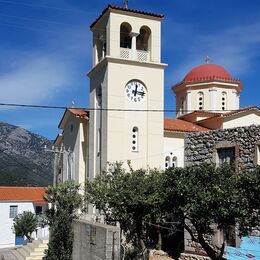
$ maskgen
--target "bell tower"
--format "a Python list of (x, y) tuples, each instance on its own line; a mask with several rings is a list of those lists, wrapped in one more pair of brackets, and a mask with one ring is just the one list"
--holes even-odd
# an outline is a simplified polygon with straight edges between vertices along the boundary
[(90, 79), (90, 113), (89, 136), (89, 177), (93, 178), (110, 163), (122, 161), (126, 167), (126, 161), (130, 160), (133, 168), (163, 168), (163, 127), (164, 115), (162, 111), (164, 107), (164, 70), (166, 64), (161, 63), (161, 23), (163, 15), (128, 9), (109, 5), (90, 27), (93, 34), (93, 67), (87, 74)]

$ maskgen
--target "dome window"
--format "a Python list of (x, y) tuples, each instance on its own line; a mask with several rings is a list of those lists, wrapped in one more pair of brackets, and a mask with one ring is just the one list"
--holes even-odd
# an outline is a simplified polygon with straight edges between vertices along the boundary
[(228, 110), (227, 109), (226, 104), (227, 106), (227, 93), (226, 92), (222, 92), (222, 111)]
[(202, 92), (198, 92), (198, 109), (200, 110), (204, 110), (204, 93)]

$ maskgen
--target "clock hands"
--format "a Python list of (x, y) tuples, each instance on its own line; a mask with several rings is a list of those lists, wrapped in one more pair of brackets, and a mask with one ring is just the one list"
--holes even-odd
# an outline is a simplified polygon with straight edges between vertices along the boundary
[(132, 92), (134, 95), (135, 96), (138, 94), (142, 96), (143, 96), (146, 94), (142, 91), (138, 91), (137, 88), (138, 90), (138, 86), (139, 85), (135, 84), (135, 90), (132, 90)]

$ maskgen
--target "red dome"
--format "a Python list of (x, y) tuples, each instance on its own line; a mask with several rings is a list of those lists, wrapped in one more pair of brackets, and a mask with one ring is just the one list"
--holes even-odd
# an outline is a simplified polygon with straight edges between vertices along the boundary
[(216, 79), (229, 80), (233, 80), (232, 76), (231, 75), (224, 67), (214, 64), (204, 64), (193, 68), (189, 73), (185, 76), (184, 81), (192, 81), (210, 79)]

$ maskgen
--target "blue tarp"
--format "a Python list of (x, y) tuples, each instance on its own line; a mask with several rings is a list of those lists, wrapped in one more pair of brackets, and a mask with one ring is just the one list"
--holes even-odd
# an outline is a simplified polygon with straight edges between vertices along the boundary
[(249, 259), (256, 260), (260, 260), (260, 237), (248, 236), (250, 237), (244, 237), (241, 239), (241, 243), (240, 248), (238, 248), (226, 246), (225, 249), (224, 257), (229, 260), (237, 260), (246, 259), (251, 260)]

